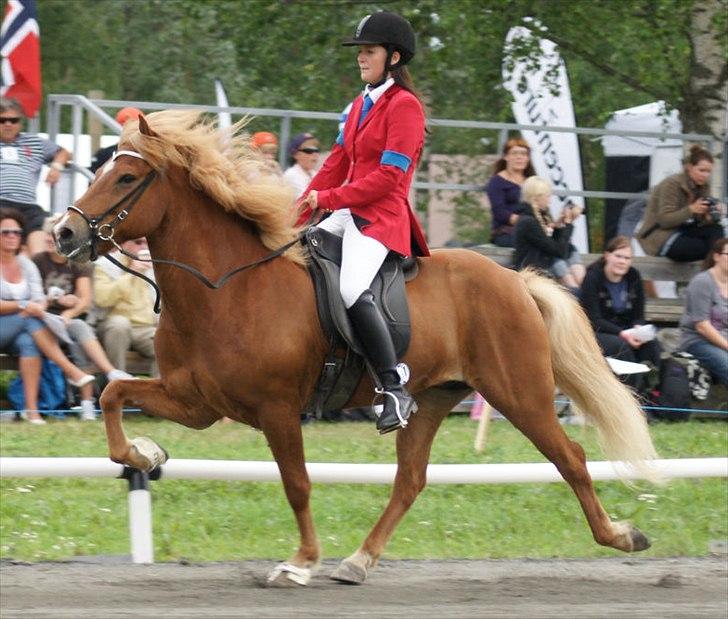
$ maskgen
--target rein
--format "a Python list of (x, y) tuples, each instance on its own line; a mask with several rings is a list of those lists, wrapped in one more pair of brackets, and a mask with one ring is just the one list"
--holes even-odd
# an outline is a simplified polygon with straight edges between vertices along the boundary
[[(137, 186), (99, 216), (90, 218), (74, 204), (67, 208), (80, 215), (86, 222), (91, 232), (91, 237), (88, 243), (91, 248), (91, 262), (98, 259), (97, 245), (100, 240), (112, 243), (120, 253), (134, 260), (175, 266), (191, 274), (208, 288), (216, 290), (225, 285), (230, 278), (241, 272), (277, 258), (300, 241), (300, 236), (259, 259), (228, 271), (214, 283), (198, 270), (191, 266), (173, 260), (144, 258), (124, 250), (114, 238), (116, 226), (126, 219), (134, 206), (158, 174), (153, 169)], [(161, 291), (156, 282), (150, 278), (130, 268), (106, 253), (105, 258), (124, 271), (142, 279), (154, 288), (156, 294), (154, 312), (159, 314), (161, 310)], [(122, 154), (144, 159), (141, 155), (133, 151), (122, 150), (115, 153), (112, 161)], [(101, 223), (107, 216), (112, 215), (128, 200), (128, 205), (117, 213), (115, 219), (109, 223)], [(71, 258), (84, 247), (83, 246), (70, 253), (67, 258)]]

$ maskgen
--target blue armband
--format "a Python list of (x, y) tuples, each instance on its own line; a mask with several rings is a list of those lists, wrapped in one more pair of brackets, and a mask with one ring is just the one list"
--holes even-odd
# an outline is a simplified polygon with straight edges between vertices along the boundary
[(382, 154), (380, 161), (381, 165), (391, 165), (399, 168), (406, 173), (411, 163), (411, 159), (405, 155), (395, 151), (385, 150)]

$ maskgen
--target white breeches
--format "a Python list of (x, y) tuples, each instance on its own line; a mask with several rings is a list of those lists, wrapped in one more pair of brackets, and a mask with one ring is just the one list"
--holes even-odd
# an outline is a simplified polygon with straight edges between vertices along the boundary
[(346, 308), (350, 308), (354, 304), (364, 291), (368, 289), (390, 250), (378, 241), (362, 234), (355, 224), (349, 209), (342, 209), (336, 211), (316, 226), (343, 238), (342, 251), (342, 260), (340, 278), (340, 292)]

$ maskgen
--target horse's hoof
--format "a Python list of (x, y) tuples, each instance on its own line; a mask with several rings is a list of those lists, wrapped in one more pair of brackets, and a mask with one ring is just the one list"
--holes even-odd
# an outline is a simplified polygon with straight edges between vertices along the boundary
[(366, 580), (367, 574), (366, 568), (353, 562), (348, 559), (344, 559), (335, 570), (331, 573), (330, 578), (339, 582), (350, 584), (361, 584)]
[(131, 441), (129, 460), (130, 465), (143, 471), (150, 471), (156, 467), (164, 464), (168, 459), (168, 453), (154, 441), (146, 437), (137, 437)]
[(280, 563), (269, 573), (265, 585), (266, 587), (275, 588), (288, 588), (308, 585), (311, 578), (312, 571), (308, 568), (301, 568), (288, 563)]
[(647, 550), (646, 549), (650, 548), (651, 544), (648, 538), (636, 527), (632, 526), (630, 530), (630, 535), (632, 542), (632, 552)]

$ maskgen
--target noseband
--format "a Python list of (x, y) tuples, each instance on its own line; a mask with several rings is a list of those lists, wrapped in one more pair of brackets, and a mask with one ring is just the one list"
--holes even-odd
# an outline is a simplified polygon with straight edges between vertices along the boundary
[[(84, 212), (74, 205), (70, 205), (67, 209), (77, 213), (86, 221), (91, 233), (89, 243), (91, 250), (90, 260), (95, 261), (98, 257), (97, 245), (99, 241), (107, 241), (113, 243), (117, 249), (121, 249), (114, 239), (115, 227), (126, 219), (134, 206), (157, 175), (156, 171), (152, 169), (138, 185), (108, 209), (100, 215), (95, 217), (88, 217)], [(112, 162), (122, 155), (126, 155), (145, 160), (140, 154), (134, 151), (123, 150), (115, 152), (112, 158)], [(113, 216), (116, 212), (116, 217), (108, 223), (101, 222), (109, 216)], [(80, 251), (83, 248), (77, 248), (69, 257)], [(120, 208), (127, 202), (126, 207)]]
[[(89, 217), (75, 205), (71, 205), (67, 208), (78, 214), (86, 221), (91, 233), (89, 244), (91, 248), (90, 260), (94, 261), (98, 258), (97, 243), (103, 241), (112, 243), (120, 253), (134, 260), (174, 266), (185, 270), (211, 289), (219, 289), (234, 275), (280, 256), (301, 240), (299, 237), (261, 258), (250, 263), (232, 269), (215, 282), (210, 281), (206, 276), (193, 267), (173, 260), (142, 258), (123, 249), (114, 238), (116, 226), (125, 220), (134, 206), (157, 175), (156, 171), (152, 170), (138, 185), (116, 203), (100, 215), (96, 217)], [(107, 254), (103, 256), (121, 269), (144, 280), (155, 289), (156, 297), (154, 308), (155, 313), (161, 313), (161, 292), (155, 281), (123, 264), (111, 256)], [(122, 150), (115, 152), (112, 158), (113, 162), (118, 156), (127, 155), (144, 160), (142, 155), (134, 151)], [(110, 223), (100, 223), (106, 218), (116, 213), (116, 217)], [(79, 247), (66, 257), (71, 258), (83, 248)], [(117, 209), (128, 202), (127, 206), (117, 213)]]

